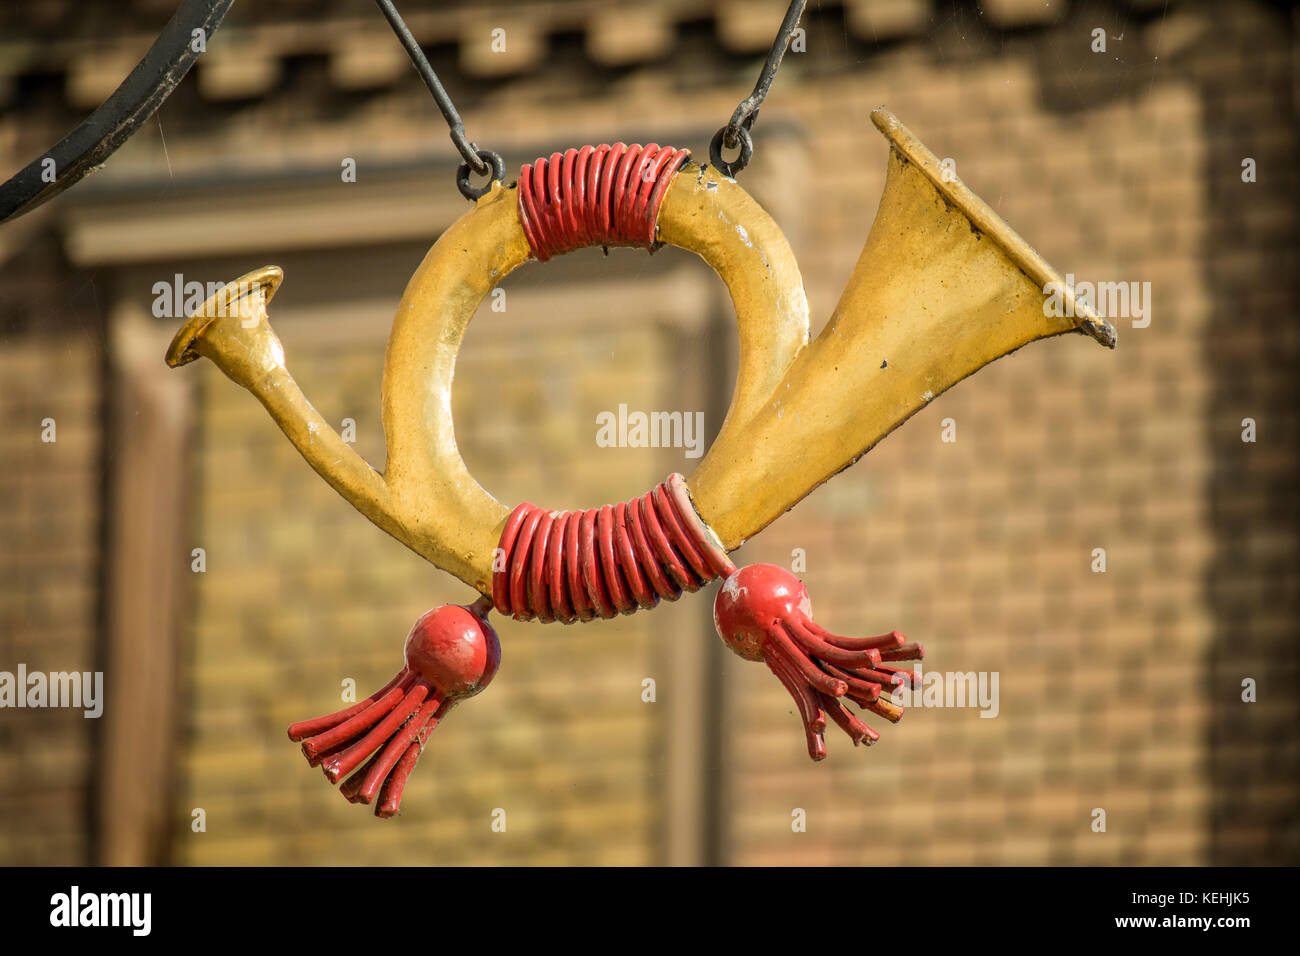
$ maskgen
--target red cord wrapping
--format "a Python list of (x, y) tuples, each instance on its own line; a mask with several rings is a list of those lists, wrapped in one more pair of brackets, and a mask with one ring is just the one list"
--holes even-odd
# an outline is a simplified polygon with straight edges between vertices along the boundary
[(583, 511), (548, 511), (525, 501), (512, 511), (502, 533), (493, 581), (493, 601), (497, 610), (521, 620), (576, 622), (654, 607), (660, 599), (675, 600), (684, 591), (695, 591), (716, 577), (730, 574), (736, 570), (690, 506), (682, 477), (675, 474), (652, 491), (626, 502)]
[(518, 207), (521, 224), (536, 258), (541, 261), (572, 250), (594, 245), (632, 245), (649, 249), (654, 245), (658, 211), (673, 175), (689, 157), (689, 151), (650, 144), (645, 146), (618, 143), (558, 152), (523, 167), (518, 184)]

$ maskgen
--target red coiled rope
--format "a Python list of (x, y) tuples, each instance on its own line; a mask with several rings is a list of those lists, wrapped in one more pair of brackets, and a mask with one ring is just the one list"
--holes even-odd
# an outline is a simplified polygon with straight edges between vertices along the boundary
[(626, 502), (583, 511), (549, 511), (525, 502), (513, 509), (502, 533), (493, 578), (493, 601), (497, 610), (521, 620), (576, 622), (604, 618), (655, 606), (661, 598), (674, 601), (684, 590), (693, 592), (718, 576), (728, 576), (736, 569), (693, 509), (683, 478), (675, 473), (650, 492)]
[(523, 230), (538, 261), (591, 245), (628, 245), (653, 248), (658, 211), (672, 177), (689, 157), (689, 151), (651, 144), (644, 146), (618, 143), (558, 152), (523, 167), (518, 184), (518, 208)]

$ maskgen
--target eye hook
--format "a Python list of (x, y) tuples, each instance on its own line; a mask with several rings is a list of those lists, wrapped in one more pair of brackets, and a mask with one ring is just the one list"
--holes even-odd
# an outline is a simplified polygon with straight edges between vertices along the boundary
[[(710, 162), (732, 179), (749, 164), (753, 151), (751, 131), (760, 107), (769, 91), (806, 6), (806, 0), (792, 0), (774, 40), (752, 93), (738, 105), (727, 125), (719, 129), (710, 143)], [(728, 163), (722, 158), (721, 149), (724, 145), (730, 149), (740, 148), (741, 152), (738, 158)]]
[[(476, 201), (489, 191), (493, 182), (501, 181), (504, 177), (504, 163), (500, 155), (489, 150), (480, 149), (468, 140), (462, 118), (417, 41), (391, 0), (375, 0), (434, 99), (449, 127), (450, 138), (464, 161), (457, 171), (457, 187), (468, 200)], [(470, 171), (478, 175), (490, 175), (489, 181), (481, 187), (473, 187), (468, 180)]]

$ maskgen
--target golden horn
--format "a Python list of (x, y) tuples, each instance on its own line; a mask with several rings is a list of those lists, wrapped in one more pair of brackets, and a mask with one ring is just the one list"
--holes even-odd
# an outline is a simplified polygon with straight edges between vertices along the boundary
[[(894, 633), (865, 641), (837, 636), (814, 623), (806, 590), (790, 571), (764, 563), (736, 569), (724, 552), (738, 546), (952, 385), (989, 362), (1039, 338), (1078, 329), (1113, 347), (1115, 330), (1080, 305), (1058, 275), (980, 199), (956, 181), (945, 181), (938, 160), (887, 112), (871, 114), (892, 145), (887, 180), (874, 226), (835, 313), (818, 339), (809, 345), (807, 303), (796, 262), (779, 228), (732, 180), (668, 147), (585, 147), (525, 167), (518, 184), (495, 183), (429, 250), (400, 301), (385, 359), (382, 404), (387, 446), (386, 475), (378, 474), (328, 426), (294, 383), (265, 311), (283, 276), (274, 265), (250, 274), (212, 295), (174, 338), (166, 359), (173, 368), (205, 355), (258, 399), (315, 470), (373, 523), (484, 594), (474, 604), (431, 611), (410, 632), (404, 670), (372, 701), (289, 728), (313, 763), (333, 753), (326, 775), (335, 783), (375, 754), (343, 787), (348, 798), (368, 802), (384, 788), (378, 813), (391, 814), (424, 739), (398, 727), (403, 719), (424, 735), (458, 694), (478, 692), (496, 670), (501, 649), (485, 618), (489, 607), (521, 619), (578, 621), (630, 612), (725, 576), (713, 609), (719, 635), (741, 657), (763, 660), (796, 701), (812, 759), (822, 759), (828, 717), (859, 744), (879, 736), (841, 703), (841, 697), (894, 722), (903, 711), (880, 694), (902, 673), (881, 662), (920, 659), (922, 650)], [(473, 480), (456, 446), (450, 398), (455, 362), (467, 325), (487, 293), (520, 264), (583, 246), (610, 242), (648, 246), (666, 242), (698, 253), (726, 283), (736, 309), (741, 356), (731, 406), (713, 447), (687, 485), (677, 474), (640, 498), (615, 507), (559, 514), (523, 502), (510, 512)], [(1046, 308), (1051, 286), (1059, 309)]]
[[(668, 185), (658, 217), (657, 240), (698, 253), (722, 277), (731, 294), (739, 323), (740, 361), (731, 407), (716, 441), (688, 484), (697, 511), (728, 551), (756, 533), (943, 391), (989, 362), (1035, 339), (1078, 329), (1113, 347), (1115, 331), (1076, 300), (1059, 275), (961, 182), (945, 182), (937, 159), (890, 114), (878, 109), (871, 116), (892, 144), (886, 187), (873, 229), (833, 318), (816, 342), (809, 345), (807, 304), (797, 264), (778, 226), (735, 182), (707, 166), (686, 163)], [(510, 510), (481, 487), (466, 468), (456, 445), (450, 399), (455, 362), (463, 335), (479, 304), (503, 278), (533, 255), (519, 217), (516, 186), (497, 183), (439, 238), (413, 276), (397, 308), (385, 359), (382, 403), (388, 453), (384, 476), (361, 459), (312, 407), (285, 368), (283, 348), (267, 321), (266, 306), (284, 276), (272, 265), (242, 277), (210, 298), (175, 336), (166, 360), (174, 367), (204, 355), (257, 397), (314, 469), (349, 502), (390, 535), (486, 595), (491, 592), (494, 558)], [(1044, 287), (1058, 285), (1062, 315), (1047, 315)]]
[[(1061, 277), (981, 199), (957, 180), (946, 181), (939, 160), (889, 112), (877, 108), (871, 119), (891, 143), (886, 184), (873, 228), (832, 318), (817, 340), (799, 353), (763, 408), (739, 431), (723, 431), (689, 482), (697, 511), (730, 550), (791, 508), (817, 486), (858, 459), (898, 425), (956, 383), (992, 361), (1038, 339), (1072, 331), (1084, 332), (1110, 348), (1117, 339), (1113, 326), (1077, 301)], [(1049, 309), (1047, 290), (1053, 282), (1063, 308)]]
[[(361, 513), (413, 550), (484, 594), (490, 593), (494, 557), (509, 509), (483, 489), (467, 470), (456, 443), (451, 410), (451, 387), (459, 346), (479, 304), (500, 281), (532, 255), (518, 216), (516, 187), (498, 183), (441, 235), (411, 278), (394, 317), (384, 364), (382, 404), (388, 459), (382, 476), (366, 463), (322, 420), (285, 369), (283, 348), (266, 320), (266, 304), (283, 278), (279, 267), (269, 266), (243, 276), (209, 299), (175, 336), (166, 359), (174, 367), (206, 355), (234, 381), (254, 394), (316, 471)], [(723, 277), (735, 300), (740, 326), (740, 364), (732, 407), (724, 429), (736, 430), (763, 405), (808, 336), (807, 306), (797, 265), (777, 225), (735, 182), (691, 163), (672, 182), (660, 214), (675, 243), (698, 253)]]

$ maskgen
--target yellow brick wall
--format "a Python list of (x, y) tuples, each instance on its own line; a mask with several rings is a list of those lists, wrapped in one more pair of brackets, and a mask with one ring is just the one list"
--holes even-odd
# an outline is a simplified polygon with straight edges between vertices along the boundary
[[(505, 655), (494, 685), (446, 719), (413, 776), (400, 819), (381, 823), (336, 795), (283, 735), (288, 722), (338, 708), (344, 677), (364, 695), (392, 676), (408, 626), (426, 608), (471, 595), (365, 522), (310, 471), (253, 400), (204, 363), (181, 372), (199, 381), (188, 536), (208, 553), (179, 636), (183, 665), (171, 856), (178, 863), (1293, 863), (1299, 858), (1296, 621), (1300, 616), (1295, 523), (1297, 267), (1293, 25), (1261, 3), (1118, 6), (986, 4), (986, 22), (967, 22), (965, 7), (851, 2), (810, 5), (807, 52), (790, 55), (758, 123), (755, 163), (740, 178), (785, 229), (803, 270), (816, 333), (833, 309), (867, 233), (883, 186), (886, 148), (866, 114), (884, 103), (1056, 267), (1081, 279), (1152, 282), (1152, 325), (1140, 330), (1121, 320), (1115, 353), (1075, 336), (1037, 343), (959, 385), (747, 545), (736, 559), (786, 564), (800, 548), (818, 621), (841, 634), (900, 629), (927, 646), (927, 670), (998, 672), (1001, 714), (917, 707), (864, 753), (832, 730), (825, 763), (809, 763), (794, 708), (768, 672), (719, 650), (708, 621), (712, 592), (614, 622), (570, 628), (497, 622)], [(455, 390), (458, 437), (472, 472), (500, 499), (575, 508), (628, 498), (690, 463), (678, 453), (597, 449), (593, 416), (606, 408), (707, 409), (716, 429), (735, 341), (710, 337), (731, 310), (717, 278), (670, 250), (560, 259), (511, 277), (507, 313), (482, 311), (463, 349)], [(704, 146), (752, 82), (764, 45), (751, 21), (762, 4), (644, 5), (645, 28), (631, 38), (566, 4), (477, 5), (486, 20), (506, 16), (517, 43), (510, 63), (483, 56), (477, 27), (449, 18), (424, 36), (459, 55), (440, 65), (476, 139), (506, 152), (511, 172), (537, 152), (621, 138)], [(71, 666), (93, 657), (100, 579), (99, 334), (89, 323), (30, 341), (24, 313), (56, 312), (34, 276), (81, 288), (87, 277), (48, 236), (21, 257), (0, 246), (0, 443), (8, 466), (0, 471), (0, 665)], [(403, 85), (341, 92), (302, 71), (231, 106), (211, 76), (186, 105), (164, 110), (167, 140), (138, 138), (99, 176), (152, 183), (131, 209), (198, 179), (299, 175), (310, 187), (353, 155), (368, 178), (448, 155), (427, 100), (402, 63)], [(328, 420), (356, 419), (358, 451), (382, 467), (378, 396), (385, 329), (415, 251), (376, 244), (409, 240), (343, 218), (294, 249), (233, 248), (212, 279), (291, 254), (301, 260), (271, 309), (295, 374)], [(67, 711), (0, 715), (0, 862), (77, 862), (91, 857), (92, 737)], [(17, 156), (51, 139), (18, 110), (0, 117), (0, 148)], [(327, 34), (302, 29), (279, 55), (332, 56)], [(57, 461), (31, 438), (47, 404), (61, 421)], [(333, 272), (329, 315), (313, 316), (305, 289)], [(118, 304), (140, 291), (108, 267), (98, 291)], [(228, 190), (193, 190), (193, 215), (228, 208)], [(1086, 48), (1092, 26), (1107, 28), (1114, 48), (1100, 57)], [(169, 277), (175, 264), (140, 255), (135, 272)], [(453, 190), (445, 167), (411, 194)], [(1240, 442), (1242, 418), (1258, 419), (1259, 442)], [(368, 275), (346, 290), (349, 252)], [(1258, 704), (1239, 699), (1245, 677), (1259, 681)], [(1241, 183), (1242, 158), (1258, 161), (1258, 182)], [(1093, 548), (1106, 548), (1107, 573), (1092, 573)], [(641, 702), (644, 678), (657, 680), (658, 701)], [(207, 832), (190, 830), (193, 808), (207, 811)], [(943, 419), (956, 421), (957, 442), (939, 440)], [(491, 831), (494, 809), (507, 811), (506, 834)], [(263, 13), (235, 6), (252, 30)]]
[[(883, 101), (1057, 267), (1082, 279), (1152, 282), (1153, 321), (1145, 330), (1120, 321), (1120, 350), (1109, 354), (1081, 337), (1040, 342), (961, 385), (755, 540), (740, 557), (789, 564), (793, 548), (802, 548), (818, 620), (843, 633), (899, 628), (928, 646), (930, 669), (998, 672), (1001, 714), (990, 721), (971, 709), (915, 709), (869, 752), (854, 752), (832, 732), (825, 764), (809, 763), (793, 708), (769, 673), (726, 655), (717, 665), (724, 698), (716, 761), (703, 767), (696, 801), (710, 803), (721, 860), (744, 863), (870, 863), (885, 859), (925, 863), (1206, 863), (1216, 860), (1213, 806), (1224, 786), (1205, 770), (1225, 757), (1212, 741), (1217, 712), (1232, 704), (1235, 670), (1212, 695), (1206, 665), (1223, 628), (1205, 589), (1217, 546), (1208, 488), (1216, 465), (1241, 450), (1210, 428), (1214, 355), (1204, 349), (1214, 303), (1204, 264), (1221, 211), (1207, 209), (1208, 118), (1194, 66), (1073, 112), (1052, 111), (1041, 101), (1044, 67), (1028, 48), (960, 67), (920, 57), (906, 44), (841, 77), (808, 75), (796, 59), (763, 115), (772, 136), (744, 180), (786, 228), (805, 276), (816, 330), (830, 312), (862, 245), (883, 185), (885, 147), (865, 114)], [(630, 691), (639, 669), (602, 639), (567, 630), (548, 677), (521, 674), (512, 641), (494, 695), (516, 693), (520, 682), (552, 689), (556, 735), (568, 743), (541, 762), (548, 792), (503, 752), (455, 774), (488, 781), (453, 812), (426, 766), (417, 776), (407, 810), (455, 831), (435, 858), (483, 861), (655, 860), (654, 838), (668, 825), (651, 780), (682, 753), (588, 744), (584, 702), (566, 671)], [(476, 392), (491, 375), (463, 373), (457, 394), (468, 460), (505, 502), (534, 497), (561, 480), (560, 462), (603, 472), (567, 504), (589, 504), (633, 494), (661, 473), (646, 467), (640, 485), (610, 476), (588, 438), (559, 442), (575, 415), (547, 363), (516, 350), (496, 368), (498, 393)], [(707, 127), (729, 110), (735, 91), (715, 86), (678, 92), (651, 70), (609, 96), (575, 101), (557, 76), (477, 109), (473, 125), (556, 146), (635, 135), (626, 118), (640, 116), (645, 129)], [(625, 362), (607, 380), (591, 369), (578, 391), (597, 407), (613, 407), (627, 382), (642, 381), (646, 401), (673, 394), (673, 362), (636, 341), (641, 332), (614, 315), (561, 338), (560, 356), (591, 340), (589, 359)], [(606, 855), (561, 857), (543, 842), (515, 851), (487, 837), (484, 809), (507, 780), (517, 780), (526, 823), (572, 849), (597, 839)], [(387, 842), (295, 767), (303, 801), (325, 800), (333, 827), (346, 818), (372, 857)], [(337, 590), (352, 575), (333, 569), (334, 612), (360, 632), (373, 612)], [(582, 781), (614, 752), (625, 795), (589, 793)], [(465, 735), (439, 746), (494, 746), (491, 731), (470, 731), (470, 710), (491, 709), (486, 697), (455, 716)], [(663, 609), (622, 623), (650, 648), (664, 632)], [(642, 736), (664, 735), (663, 717), (629, 704)], [(289, 538), (320, 528), (313, 518), (275, 518)], [(316, 496), (330, 497), (284, 447), (276, 447)], [(1294, 713), (1293, 698), (1251, 711), (1260, 720)], [(507, 458), (531, 426), (552, 440)], [(553, 646), (550, 634), (520, 627), (519, 646)], [(654, 280), (628, 280), (629, 304), (654, 294)], [(424, 605), (415, 600), (384, 629), (396, 635)], [(599, 832), (607, 819), (627, 841), (619, 852)], [(547, 830), (546, 805), (569, 821), (569, 830)], [(957, 443), (940, 442), (940, 422), (957, 421)], [(1089, 570), (1097, 547), (1107, 549), (1107, 573)], [(807, 811), (807, 833), (791, 832), (793, 809)], [(1105, 834), (1091, 828), (1098, 807), (1108, 814)], [(391, 671), (383, 651), (370, 684)], [(1243, 15), (1245, 35), (1254, 36), (1261, 24)]]
[[(22, 663), (29, 672), (98, 671), (96, 615), (99, 521), (96, 499), (100, 483), (100, 355), (92, 340), (61, 340), (50, 335), (27, 334), (6, 340), (0, 348), (0, 588), (0, 669), (14, 674)], [(76, 708), (0, 710), (0, 863), (11, 865), (75, 865), (88, 863), (87, 807), (94, 722)], [(44, 419), (54, 419), (53, 443), (42, 441)]]
[[(844, 634), (898, 628), (927, 647), (926, 670), (998, 672), (1001, 707), (996, 719), (980, 718), (977, 709), (913, 709), (898, 726), (884, 725), (881, 742), (865, 754), (828, 737), (829, 759), (813, 767), (784, 691), (755, 667), (739, 675), (728, 727), (746, 727), (744, 747), (735, 733), (733, 847), (736, 861), (818, 863), (1205, 863), (1209, 783), (1198, 772), (1208, 759), (1208, 704), (1201, 677), (1212, 624), (1201, 588), (1213, 542), (1201, 489), (1211, 464), (1204, 415), (1207, 376), (1198, 344), (1208, 316), (1199, 263), (1197, 98), (1174, 83), (1067, 122), (1039, 110), (1025, 64), (1010, 60), (958, 73), (930, 67), (884, 71), (885, 101), (941, 156), (958, 157), (956, 172), (1061, 269), (1089, 279), (1150, 280), (1154, 310), (1150, 329), (1118, 323), (1120, 348), (1111, 354), (1076, 336), (1036, 343), (941, 396), (852, 469), (824, 486), (747, 548), (746, 558), (790, 564), (793, 547), (807, 551), (807, 582), (821, 623)], [(825, 88), (811, 117), (817, 141), (836, 154), (879, 157), (861, 124), (835, 124), (835, 111), (865, 112), (878, 84), (844, 83)], [(882, 183), (873, 162), (822, 239), (829, 248), (848, 249)], [(813, 301), (830, 302), (831, 270), (809, 270)], [(833, 210), (840, 184), (824, 182), (808, 202)], [(791, 811), (798, 806), (809, 814), (807, 833), (791, 832)], [(1107, 549), (1107, 573), (1091, 573), (1092, 549)], [(1108, 811), (1107, 833), (1090, 830), (1094, 807)], [(1090, 148), (1056, 152), (1043, 146), (1074, 139)], [(956, 442), (940, 440), (945, 419), (956, 423)], [(1156, 125), (1164, 134), (1154, 145), (1137, 134)]]

